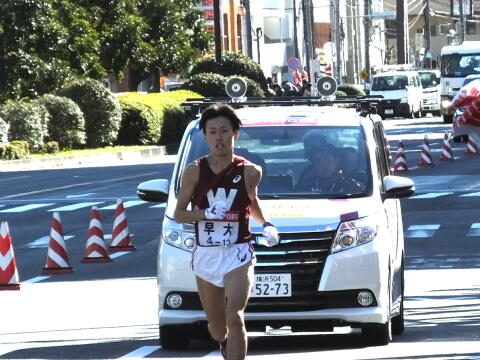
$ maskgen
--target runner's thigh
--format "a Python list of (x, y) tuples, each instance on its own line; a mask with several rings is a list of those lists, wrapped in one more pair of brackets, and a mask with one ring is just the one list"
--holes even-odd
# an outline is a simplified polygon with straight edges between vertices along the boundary
[(246, 306), (252, 286), (254, 274), (254, 267), (251, 261), (250, 262), (237, 268), (226, 274), (224, 280), (226, 296), (228, 300), (227, 305), (229, 311), (234, 311), (243, 310)]

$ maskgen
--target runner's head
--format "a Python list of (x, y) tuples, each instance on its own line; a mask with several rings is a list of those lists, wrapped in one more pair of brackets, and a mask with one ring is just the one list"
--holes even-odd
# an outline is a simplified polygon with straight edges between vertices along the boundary
[(235, 111), (231, 106), (224, 104), (216, 104), (212, 105), (202, 112), (199, 125), (200, 129), (202, 130), (205, 135), (206, 131), (206, 125), (208, 120), (219, 117), (224, 117), (228, 119), (234, 131), (238, 131), (241, 125), (241, 121), (238, 117)]

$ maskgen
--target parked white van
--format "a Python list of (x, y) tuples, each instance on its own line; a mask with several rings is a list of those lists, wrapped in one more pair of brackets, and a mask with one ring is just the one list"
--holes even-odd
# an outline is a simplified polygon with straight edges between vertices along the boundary
[(441, 102), (440, 89), (441, 91), (440, 82), (440, 71), (433, 69), (424, 69), (418, 71), (422, 86), (423, 90), (422, 109), (423, 113), (428, 112), (432, 113), (433, 116), (441, 116)]
[(378, 113), (382, 118), (399, 116), (413, 118), (422, 116), (422, 106), (423, 90), (420, 79), (417, 72), (413, 71), (400, 71), (396, 72), (387, 72), (378, 74), (373, 76), (372, 83), (370, 91), (370, 95), (377, 96), (383, 96), (384, 100), (381, 101), (377, 108)]

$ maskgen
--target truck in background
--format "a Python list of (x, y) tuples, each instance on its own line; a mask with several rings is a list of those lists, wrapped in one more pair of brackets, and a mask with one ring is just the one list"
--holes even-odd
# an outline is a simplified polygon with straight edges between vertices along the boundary
[(444, 46), (441, 50), (441, 80), (440, 82), (442, 107), (441, 112), (445, 123), (451, 123), (454, 115), (447, 112), (447, 108), (458, 90), (461, 88), (465, 78), (469, 75), (476, 74), (480, 74), (480, 41), (465, 41), (460, 45), (456, 45)]

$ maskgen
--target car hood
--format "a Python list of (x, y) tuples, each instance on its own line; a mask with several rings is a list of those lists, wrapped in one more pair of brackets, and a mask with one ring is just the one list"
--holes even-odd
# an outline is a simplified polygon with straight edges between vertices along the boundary
[[(376, 210), (371, 198), (354, 198), (352, 199), (341, 199), (337, 200), (323, 199), (294, 200), (290, 199), (280, 200), (262, 200), (260, 202), (264, 216), (277, 227), (280, 232), (317, 231), (323, 231), (334, 230), (338, 228), (340, 222), (357, 219), (367, 216)], [(252, 217), (250, 224), (252, 232), (257, 233), (262, 231), (261, 226)]]
[(370, 95), (381, 95), (385, 98), (383, 99), (391, 99), (389, 100), (396, 99), (400, 99), (405, 96), (407, 95), (407, 94), (406, 90), (402, 89), (404, 90), (396, 90), (376, 91), (370, 91)]

